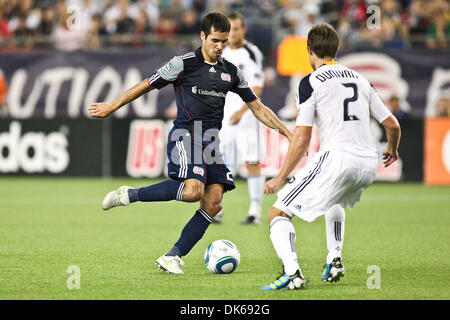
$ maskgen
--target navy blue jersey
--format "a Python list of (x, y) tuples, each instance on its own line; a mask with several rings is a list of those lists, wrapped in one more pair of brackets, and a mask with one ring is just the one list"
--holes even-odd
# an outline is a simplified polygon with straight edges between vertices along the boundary
[(193, 132), (194, 128), (194, 121), (202, 121), (202, 132), (211, 129), (221, 129), (226, 93), (232, 91), (238, 94), (244, 102), (250, 102), (256, 100), (257, 98), (249, 87), (242, 72), (233, 64), (225, 59), (221, 58), (214, 64), (208, 63), (204, 58), (199, 47), (195, 52), (191, 52), (181, 56), (176, 56), (170, 60), (167, 64), (159, 69), (147, 79), (148, 83), (156, 89), (160, 89), (169, 84), (173, 84), (178, 112), (177, 117), (174, 123), (174, 128), (183, 128)]

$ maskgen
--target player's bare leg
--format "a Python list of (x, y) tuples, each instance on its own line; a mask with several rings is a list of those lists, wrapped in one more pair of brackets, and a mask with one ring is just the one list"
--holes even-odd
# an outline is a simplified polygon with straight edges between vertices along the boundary
[[(171, 250), (166, 254), (160, 257), (156, 263), (161, 270), (171, 273), (177, 274), (181, 274), (184, 272), (180, 268), (184, 266), (184, 262), (180, 258), (187, 255), (197, 242), (201, 239), (209, 225), (213, 221), (213, 217), (222, 209), (222, 201), (224, 189), (223, 184), (214, 184), (204, 187), (202, 182), (203, 189), (195, 181), (190, 182), (186, 181), (190, 185), (186, 192), (185, 188), (186, 195), (189, 195), (191, 191), (193, 196), (198, 196), (198, 192), (201, 191), (202, 196), (200, 200), (200, 208), (182, 230), (180, 237)], [(183, 193), (183, 200), (185, 199), (185, 195)], [(188, 179), (192, 180), (196, 179)]]
[(265, 177), (261, 173), (261, 168), (259, 162), (254, 163), (246, 162), (246, 167), (248, 172), (248, 176), (247, 180), (250, 198), (250, 207), (248, 212), (248, 216), (245, 220), (241, 221), (241, 224), (261, 224), (261, 211), (263, 196), (263, 189), (265, 181)]
[(298, 261), (295, 244), (296, 234), (295, 229), (291, 221), (291, 217), (278, 208), (272, 207), (269, 211), (270, 237), (277, 255), (283, 261), (283, 274), (271, 283), (261, 288), (265, 290), (298, 289), (304, 287), (306, 283), (306, 281), (301, 272)]

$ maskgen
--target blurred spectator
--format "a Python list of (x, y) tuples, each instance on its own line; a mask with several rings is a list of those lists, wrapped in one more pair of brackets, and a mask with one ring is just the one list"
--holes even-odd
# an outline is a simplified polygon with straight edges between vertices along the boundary
[(9, 21), (12, 15), (12, 12), (14, 8), (14, 2), (18, 0), (13, 0), (11, 1), (4, 1), (0, 2), (0, 42), (1, 42), (12, 36), (13, 36), (13, 32), (9, 27)]
[(156, 34), (162, 39), (169, 37), (176, 34), (177, 33), (179, 29), (178, 25), (173, 16), (170, 15), (165, 13), (162, 13), (159, 19), (158, 23), (156, 27)]
[(158, 0), (138, 0), (133, 4), (131, 5), (128, 11), (130, 17), (136, 21), (137, 20), (141, 10), (145, 11), (149, 25), (153, 30), (156, 26), (160, 15), (160, 11), (158, 6), (159, 2)]
[(390, 41), (395, 40), (406, 39), (409, 33), (409, 29), (407, 23), (401, 23), (403, 22), (400, 9), (400, 4), (395, 0), (383, 0), (381, 4), (382, 16), (382, 29), (384, 29), (384, 33), (383, 36), (385, 41)]
[(101, 16), (99, 14), (93, 15), (92, 18), (89, 30), (87, 32), (85, 41), (84, 46), (84, 48), (92, 50), (100, 49), (102, 45), (101, 38), (100, 40), (101, 35), (105, 35), (106, 34), (106, 30), (104, 30), (104, 25), (103, 27)]
[(450, 37), (450, 22), (445, 16), (443, 11), (436, 9), (433, 14), (433, 18), (427, 29), (427, 37), (426, 41), (427, 47), (432, 49), (439, 48), (447, 48)]
[(200, 23), (199, 18), (196, 12), (192, 9), (187, 9), (182, 13), (181, 18), (181, 20), (179, 28), (179, 33), (182, 34), (199, 34), (200, 30)]
[(60, 10), (59, 24), (55, 27), (52, 36), (56, 49), (64, 51), (72, 51), (77, 50), (83, 47), (85, 36), (85, 32), (75, 24), (72, 24), (71, 22), (73, 18), (66, 10)]
[(106, 30), (109, 34), (113, 34), (118, 31), (117, 30), (117, 22), (122, 18), (123, 20), (123, 8), (128, 8), (129, 2), (129, 0), (116, 0), (107, 3), (103, 16), (103, 18)]
[(297, 21), (295, 25), (295, 34), (303, 37), (307, 37), (309, 30), (316, 24), (324, 22), (320, 15), (320, 9), (318, 5), (314, 4), (308, 4), (303, 6), (301, 10), (301, 15)]
[(145, 45), (144, 37), (151, 31), (151, 28), (149, 23), (149, 19), (145, 10), (140, 10), (136, 19), (135, 20), (135, 25), (134, 34), (136, 38), (133, 44), (133, 46), (137, 47), (141, 47)]
[(15, 27), (14, 35), (15, 39), (14, 44), (16, 48), (24, 49), (28, 50), (32, 48), (32, 31), (26, 27), (26, 16), (22, 13), (18, 18), (18, 24), (16, 28)]
[(389, 106), (393, 115), (399, 120), (408, 118), (410, 116), (405, 111), (401, 109), (400, 104), (399, 98), (397, 96), (393, 95), (389, 100)]
[(122, 0), (119, 2), (120, 10), (120, 14), (117, 20), (116, 21), (116, 33), (121, 34), (131, 34), (134, 32), (135, 24), (134, 20), (128, 16), (128, 9), (129, 1), (127, 0)]
[(56, 18), (56, 13), (54, 8), (50, 6), (44, 6), (42, 7), (41, 8), (41, 18), (40, 23), (37, 28), (36, 31), (37, 35), (40, 36), (38, 35), (50, 36), (52, 33)]
[(437, 103), (437, 117), (450, 117), (450, 97), (444, 97), (444, 96), (440, 98), (439, 99)]
[(341, 13), (348, 18), (353, 28), (357, 29), (361, 26), (366, 24), (367, 16), (367, 6), (366, 1), (362, 0), (344, 0)]
[(408, 24), (411, 36), (415, 37), (420, 36), (425, 34), (428, 28), (429, 20), (426, 13), (424, 4), (423, 0), (412, 0), (409, 9)]

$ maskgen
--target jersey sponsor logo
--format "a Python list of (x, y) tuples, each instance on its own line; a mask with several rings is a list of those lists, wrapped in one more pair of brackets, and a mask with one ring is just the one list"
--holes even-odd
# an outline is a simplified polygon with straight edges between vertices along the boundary
[(226, 73), (221, 73), (221, 78), (224, 82), (225, 81), (231, 82), (231, 78), (230, 74)]
[(209, 72), (214, 73), (216, 73), (215, 69), (213, 68), (215, 67), (211, 67), (209, 70)]
[(207, 90), (198, 88), (197, 86), (193, 86), (192, 89), (192, 93), (202, 95), (212, 96), (225, 98), (226, 96), (226, 94), (222, 92), (218, 92), (214, 90)]
[(128, 145), (126, 168), (128, 174), (133, 177), (155, 177), (160, 176), (163, 170), (164, 155), (165, 123), (160, 120), (136, 120), (131, 123), (130, 127)]
[(200, 167), (196, 166), (194, 166), (193, 169), (194, 174), (195, 174), (199, 175), (204, 176), (204, 169)]

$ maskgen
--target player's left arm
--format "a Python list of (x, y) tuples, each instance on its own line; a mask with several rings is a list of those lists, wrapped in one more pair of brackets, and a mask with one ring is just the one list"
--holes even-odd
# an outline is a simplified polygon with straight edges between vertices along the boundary
[(267, 181), (264, 187), (264, 192), (268, 194), (274, 193), (285, 181), (288, 176), (294, 169), (297, 164), (303, 155), (305, 155), (309, 147), (310, 142), (312, 133), (312, 126), (297, 126), (289, 147), (286, 159), (279, 174), (271, 180)]
[(246, 103), (256, 118), (270, 128), (278, 131), (283, 135), (291, 142), (293, 135), (283, 122), (277, 117), (273, 111), (259, 101), (259, 98), (254, 100)]

